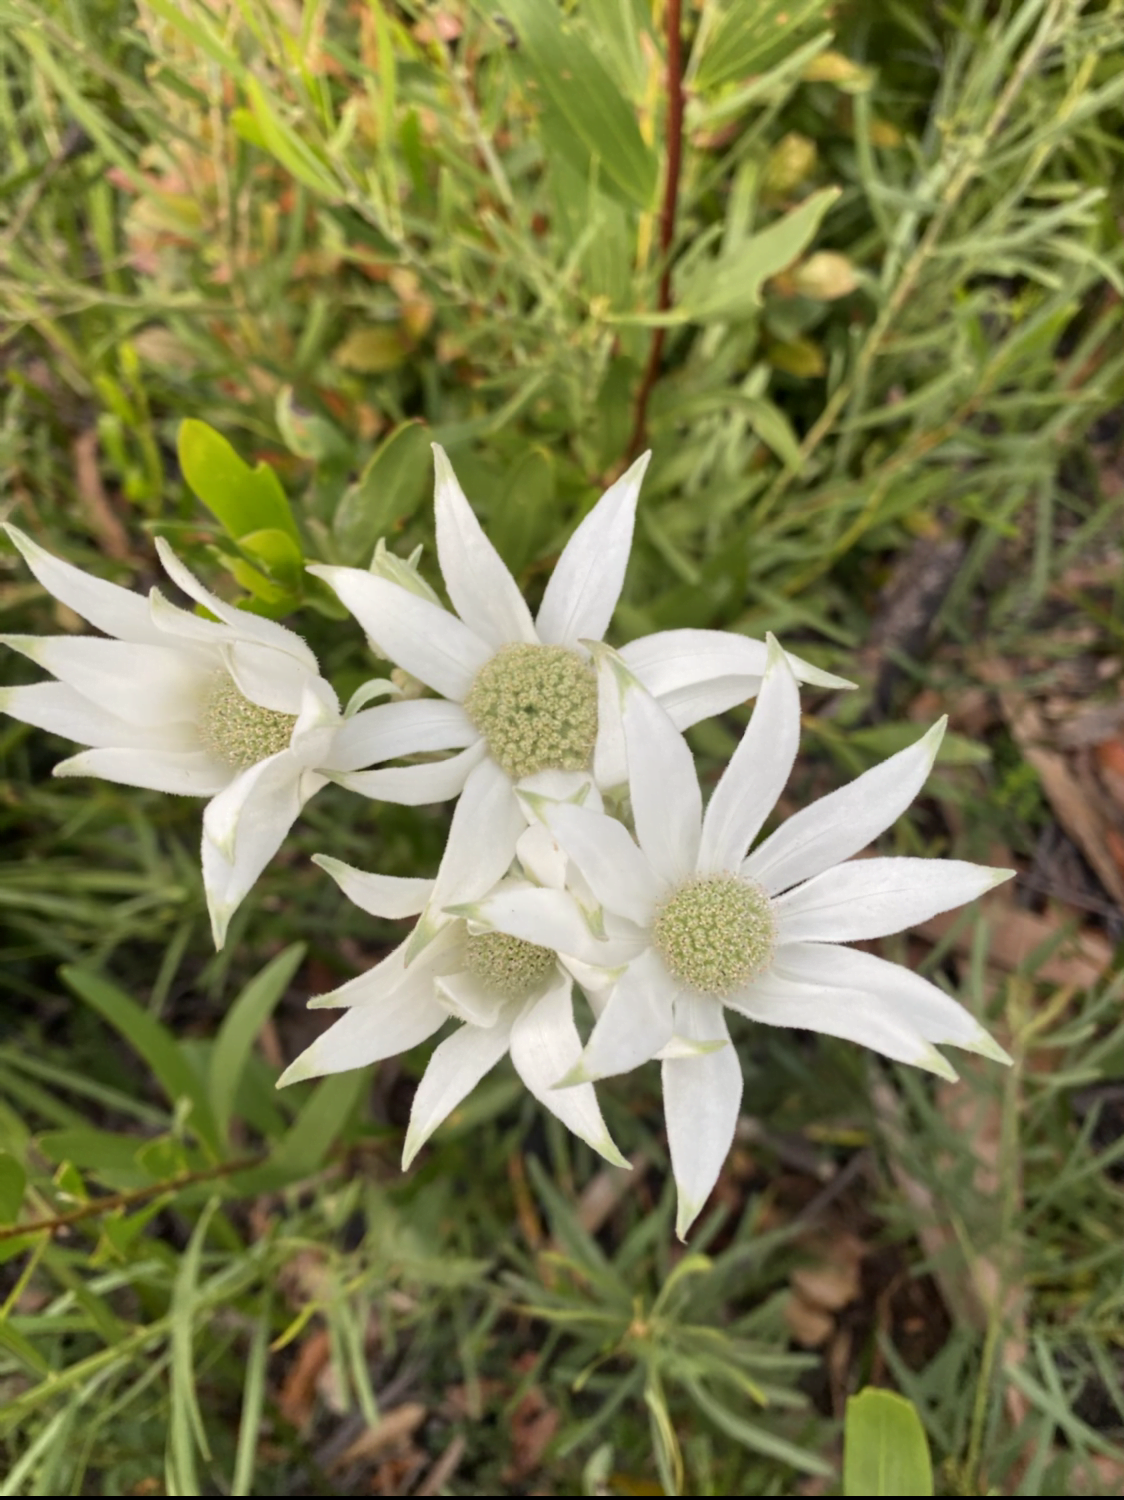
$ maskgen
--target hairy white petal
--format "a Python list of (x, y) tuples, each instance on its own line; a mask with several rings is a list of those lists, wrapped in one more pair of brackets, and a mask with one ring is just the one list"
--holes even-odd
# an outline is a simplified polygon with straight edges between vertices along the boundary
[(892, 824), (912, 802), (925, 783), (938, 750), (947, 720), (943, 718), (920, 740), (838, 790), (798, 811), (751, 853), (742, 868), (743, 874), (759, 882), (773, 896), (852, 857)]
[(293, 715), (300, 713), (303, 687), (311, 673), (290, 655), (257, 642), (233, 641), (222, 649), (223, 661), (239, 690), (246, 699), (262, 708)]
[(512, 642), (539, 643), (532, 617), (512, 575), (484, 533), (463, 492), (443, 448), (434, 443), (436, 477), (435, 496), (436, 536), (439, 562), (450, 599), (464, 623), (495, 649)]
[(631, 547), (637, 499), (650, 454), (644, 454), (610, 487), (574, 532), (559, 559), (547, 585), (536, 623), (539, 637), (545, 643), (575, 647), (582, 639), (600, 640), (604, 636), (620, 595)]
[(488, 1029), (465, 1025), (448, 1037), (436, 1048), (415, 1094), (403, 1154), (403, 1169), (407, 1168), (433, 1132), (509, 1050), (510, 1020), (503, 1020)]
[(297, 718), (292, 731), (289, 748), (297, 763), (307, 769), (321, 770), (330, 759), (335, 736), (343, 722), (334, 690), (322, 678), (305, 675)]
[(326, 581), (388, 658), (443, 696), (459, 703), (467, 696), (477, 672), (495, 655), (493, 648), (454, 615), (403, 588), (360, 569), (329, 566), (309, 566), (309, 571)]
[(626, 947), (599, 939), (591, 931), (576, 901), (566, 891), (529, 887), (502, 887), (494, 893), (478, 901), (457, 906), (457, 915), (553, 951), (601, 966), (610, 966), (634, 956), (635, 944)]
[(159, 644), (161, 637), (151, 621), (146, 601), (142, 596), (84, 572), (49, 553), (30, 537), (9, 523), (3, 523), (3, 529), (23, 556), (35, 578), (50, 594), (107, 635), (131, 642)]
[(459, 704), (434, 699), (419, 699), (384, 704), (358, 712), (343, 724), (336, 735), (326, 769), (347, 772), (413, 754), (468, 747), (480, 741), (480, 734)]
[(168, 646), (160, 646), (88, 636), (41, 637), (0, 635), (0, 642), (19, 652), (108, 712), (132, 724), (149, 727), (178, 722), (195, 723), (214, 668), (195, 653)]
[(895, 1060), (914, 1065), (955, 1082), (955, 1072), (910, 1016), (870, 995), (782, 977), (780, 973), (769, 973), (752, 982), (740, 993), (725, 997), (725, 1004), (753, 1020), (775, 1026), (808, 1030), (858, 1043)]
[(729, 1037), (721, 1005), (716, 1001), (682, 994), (676, 1004), (676, 1032), (688, 1040), (709, 1046), (695, 1055), (666, 1058), (661, 1064), (664, 1105), (671, 1159), (678, 1197), (676, 1232), (682, 1240), (712, 1191), (733, 1141), (743, 1090), (742, 1068)]
[(624, 709), (624, 728), (628, 755), (629, 785), (638, 843), (655, 874), (670, 884), (677, 884), (695, 873), (699, 850), (702, 814), (701, 796), (694, 761), (687, 744), (658, 703), (642, 688), (627, 694)]
[(560, 1082), (561, 1087), (627, 1072), (656, 1056), (673, 1036), (673, 1007), (679, 988), (652, 951), (648, 950), (629, 965), (611, 992), (579, 1062)]
[(453, 815), (448, 841), (436, 878), (430, 906), (434, 912), (458, 903), (476, 900), (491, 889), (507, 871), (514, 858), (516, 842), (525, 824), (510, 782), (501, 769), (489, 760), (484, 760), (470, 773)]
[[(630, 643), (621, 649), (622, 658), (644, 686), (658, 699), (681, 730), (707, 717), (721, 713), (757, 695), (765, 669), (766, 643), (728, 631), (682, 629), (656, 633)], [(830, 688), (848, 688), (854, 685), (787, 652), (786, 656), (798, 682)]]
[(194, 725), (181, 723), (145, 726), (127, 722), (66, 684), (54, 681), (0, 689), (0, 711), (37, 728), (97, 748), (158, 750), (185, 753), (199, 750), (198, 735)]
[(566, 805), (552, 805), (543, 807), (542, 815), (554, 836), (581, 873), (600, 905), (645, 927), (650, 923), (655, 907), (668, 888), (666, 883), (654, 873), (647, 859), (620, 823), (605, 815)]
[(332, 772), (331, 779), (346, 788), (372, 799), (412, 806), (423, 805), (447, 800), (461, 793), (472, 771), (486, 759), (487, 745), (480, 739), (463, 751), (439, 762), (348, 773)]
[(808, 993), (819, 992), (829, 997), (837, 995), (865, 1010), (886, 1014), (905, 1023), (928, 1042), (953, 1045), (1005, 1063), (1012, 1061), (966, 1008), (934, 984), (909, 969), (860, 950), (824, 943), (795, 943), (780, 949), (772, 967), (775, 979), (804, 986)]
[(214, 796), (228, 786), (234, 774), (230, 768), (205, 751), (122, 748), (99, 748), (85, 751), (59, 763), (53, 769), (53, 775), (64, 778), (90, 776), (126, 785), (186, 796)]
[(437, 997), (453, 1017), (476, 1027), (491, 1028), (502, 1019), (510, 1002), (506, 997), (491, 989), (471, 973), (462, 970), (442, 975), (435, 980)]
[(260, 644), (282, 652), (313, 673), (319, 673), (316, 658), (302, 638), (294, 632), (276, 622), (226, 603), (204, 587), (179, 559), (164, 539), (158, 537), (155, 544), (164, 569), (182, 591), (205, 608), (243, 640)]
[(571, 979), (562, 971), (541, 997), (528, 1001), (517, 1016), (510, 1036), (512, 1062), (528, 1090), (574, 1133), (614, 1165), (628, 1166), (609, 1136), (592, 1085), (582, 1084), (559, 1090), (553, 1085), (577, 1064), (583, 1047), (573, 1018)]
[(363, 871), (330, 856), (316, 853), (312, 861), (330, 875), (349, 900), (366, 912), (379, 918), (394, 919), (415, 916), (423, 910), (432, 892), (434, 881), (407, 877), (394, 877)]
[(818, 941), (834, 943), (866, 940), (898, 932), (974, 899), (1011, 877), (1013, 872), (953, 860), (893, 857), (858, 860), (834, 867), (773, 900), (779, 943)]
[(787, 781), (799, 747), (800, 711), (797, 683), (776, 640), (770, 636), (768, 669), (751, 720), (713, 795), (704, 816), (698, 866), (701, 873), (737, 872), (748, 848), (772, 810)]
[(279, 1087), (301, 1080), (363, 1067), (409, 1050), (430, 1037), (447, 1019), (447, 1013), (424, 988), (406, 984), (376, 1002), (355, 1005), (296, 1059), (277, 1082)]

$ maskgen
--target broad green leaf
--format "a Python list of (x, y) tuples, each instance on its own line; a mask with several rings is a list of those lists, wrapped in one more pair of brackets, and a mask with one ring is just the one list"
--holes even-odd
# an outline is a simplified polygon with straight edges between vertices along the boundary
[(765, 282), (793, 262), (811, 240), (828, 210), (839, 196), (839, 188), (821, 189), (784, 217), (714, 258), (694, 263), (685, 285), (677, 291), (676, 306), (679, 313), (696, 322), (720, 322), (751, 316), (761, 304), (761, 290)]
[(300, 591), (304, 561), (302, 552), (289, 533), (278, 528), (266, 528), (243, 535), (239, 540), (240, 547), (257, 561), (264, 565), (281, 586), (293, 593)]
[(0, 1226), (14, 1223), (18, 1216), (26, 1186), (26, 1172), (22, 1164), (7, 1152), (0, 1152)]
[(276, 474), (270, 466), (260, 461), (253, 469), (243, 461), (229, 442), (205, 422), (188, 418), (180, 424), (178, 439), (178, 457), (184, 477), (197, 498), (210, 510), (233, 538), (239, 539), (265, 531), (277, 530), (285, 534), (300, 553), (300, 539), (288, 500)]
[(512, 465), (506, 477), (500, 497), (489, 513), (488, 528), (493, 543), (513, 573), (517, 574), (533, 557), (537, 547), (551, 531), (556, 495), (556, 474), (553, 456), (544, 448), (537, 447), (528, 450)]
[(657, 159), (643, 139), (634, 113), (610, 75), (554, 0), (509, 0), (504, 12), (519, 37), (521, 55), (542, 92), (575, 140), (598, 162), (602, 171), (633, 203), (646, 210), (652, 206), (657, 184)]
[(208, 1085), (210, 1099), (219, 1133), (226, 1140), (238, 1089), (250, 1051), (264, 1024), (285, 992), (305, 954), (305, 945), (298, 943), (286, 948), (246, 984), (226, 1014), (213, 1047)]
[(343, 495), (333, 521), (333, 534), (343, 556), (354, 561), (366, 561), (379, 538), (403, 523), (419, 505), (432, 472), (431, 437), (429, 430), (418, 420), (401, 424), (381, 443), (354, 484)]
[(844, 1494), (851, 1497), (884, 1496), (933, 1496), (933, 1478), (928, 1444), (920, 1418), (912, 1403), (897, 1393), (868, 1387), (847, 1401), (844, 1434)]
[(96, 973), (69, 965), (60, 970), (63, 979), (77, 995), (101, 1015), (149, 1066), (172, 1104), (183, 1098), (191, 1101), (190, 1125), (200, 1139), (216, 1157), (221, 1155), (220, 1140), (211, 1107), (200, 1079), (184, 1056), (171, 1032), (127, 995)]
[(343, 198), (343, 192), (327, 164), (279, 114), (258, 79), (249, 76), (244, 82), (251, 111), (269, 153), (299, 182), (319, 196), (334, 202)]
[(830, 0), (732, 0), (710, 32), (692, 85), (701, 94), (765, 71), (792, 51), (799, 41), (804, 41), (809, 27), (828, 11)]
[(289, 450), (299, 457), (319, 464), (350, 463), (351, 447), (343, 434), (328, 418), (301, 409), (294, 400), (293, 387), (286, 385), (279, 391), (275, 404), (275, 416), (281, 436)]
[(357, 1068), (352, 1072), (326, 1077), (315, 1088), (265, 1166), (245, 1175), (239, 1180), (256, 1188), (259, 1183), (279, 1186), (303, 1179), (318, 1170), (334, 1146), (360, 1098), (370, 1085), (371, 1074), (368, 1068)]

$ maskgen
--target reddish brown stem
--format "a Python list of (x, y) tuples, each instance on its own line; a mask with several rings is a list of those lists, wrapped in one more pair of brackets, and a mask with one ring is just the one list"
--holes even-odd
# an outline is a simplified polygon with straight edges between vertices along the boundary
[[(656, 310), (661, 313), (671, 310), (671, 258), (674, 239), (682, 155), (683, 107), (681, 15), (681, 0), (667, 0), (667, 168), (660, 222), (660, 252), (662, 263)], [(650, 396), (659, 374), (666, 332), (665, 328), (658, 327), (654, 330), (648, 358), (636, 399), (633, 429), (625, 462), (630, 462), (638, 456), (646, 441), (647, 413)]]

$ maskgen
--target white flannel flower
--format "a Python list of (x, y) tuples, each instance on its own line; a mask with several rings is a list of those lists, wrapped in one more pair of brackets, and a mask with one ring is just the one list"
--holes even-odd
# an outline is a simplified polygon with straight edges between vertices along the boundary
[[(588, 943), (591, 935), (571, 901), (561, 924), (553, 921), (544, 943), (530, 943), (497, 931), (483, 931), (461, 914), (492, 892), (499, 901), (517, 901), (533, 888), (528, 881), (501, 877), (508, 867), (506, 815), (519, 815), (498, 772), (492, 777), (490, 794), (480, 792), (478, 780), (459, 801), (436, 880), (388, 877), (364, 872), (322, 855), (315, 859), (357, 906), (377, 917), (398, 918), (421, 914), (416, 932), (374, 968), (309, 1004), (347, 1011), (282, 1074), (279, 1085), (377, 1063), (427, 1040), (452, 1018), (462, 1023), (436, 1047), (414, 1098), (401, 1164), (406, 1168), (432, 1133), (507, 1052), (527, 1089), (578, 1136), (613, 1164), (627, 1165), (612, 1142), (590, 1083), (559, 1091), (552, 1086), (579, 1061), (583, 1046), (573, 1018), (572, 976), (559, 957), (558, 946)], [(419, 946), (416, 934), (428, 924), (434, 929)]]
[[(543, 771), (569, 773), (575, 780), (592, 774), (605, 789), (625, 780), (623, 746), (612, 694), (601, 693), (586, 643), (602, 641), (620, 595), (631, 546), (638, 493), (649, 455), (642, 457), (607, 491), (574, 532), (555, 567), (534, 620), (517, 584), (475, 518), (443, 450), (434, 444), (436, 534), (439, 563), (456, 615), (419, 591), (362, 569), (315, 565), (309, 570), (325, 580), (389, 659), (440, 697), (386, 705), (341, 737), (335, 779), (370, 797), (414, 805), (456, 797), (475, 768), (488, 759), (514, 782)], [(675, 630), (649, 636), (624, 648), (621, 655), (640, 681), (658, 697), (680, 729), (756, 694), (765, 665), (765, 643), (721, 631)], [(364, 771), (358, 768), (419, 752), (457, 751), (439, 762)], [(796, 658), (790, 658), (801, 681), (836, 687), (851, 685)]]
[(161, 539), (156, 542), (162, 564), (177, 586), (216, 617), (211, 620), (172, 605), (154, 588), (148, 598), (89, 575), (50, 554), (12, 525), (4, 527), (42, 587), (106, 635), (95, 636), (0, 636), (0, 640), (52, 674), (56, 681), (0, 689), (0, 710), (27, 723), (92, 747), (54, 766), (55, 776), (87, 775), (164, 792), (210, 798), (203, 817), (202, 868), (215, 943), (221, 948), (231, 916), (278, 848), (307, 799), (327, 783), (319, 768), (329, 759), (336, 728), (342, 723), (338, 701), (304, 640), (280, 624), (231, 607), (205, 589)]
[[(540, 813), (609, 916), (632, 927), (632, 957), (618, 965), (617, 979), (577, 1067), (559, 1081), (561, 1086), (618, 1074), (660, 1055), (669, 1147), (679, 1195), (678, 1232), (682, 1237), (710, 1193), (732, 1140), (742, 1095), (742, 1070), (728, 1035), (724, 1007), (760, 1023), (812, 1030), (858, 1042), (887, 1056), (954, 1079), (956, 1075), (933, 1043), (951, 1044), (1005, 1062), (1010, 1059), (965, 1009), (933, 984), (907, 969), (843, 944), (892, 934), (979, 896), (1014, 873), (946, 859), (871, 858), (846, 863), (906, 810), (925, 782), (943, 736), (944, 720), (912, 746), (798, 813), (747, 854), (788, 779), (797, 752), (800, 720), (797, 685), (783, 653), (770, 637), (767, 673), (748, 728), (704, 811), (691, 752), (667, 715), (606, 650), (603, 670), (615, 676), (621, 692), (636, 840), (618, 821), (577, 806), (543, 804)], [(556, 893), (533, 893), (514, 916), (499, 902), (482, 902), (477, 917), (529, 942), (555, 922)]]

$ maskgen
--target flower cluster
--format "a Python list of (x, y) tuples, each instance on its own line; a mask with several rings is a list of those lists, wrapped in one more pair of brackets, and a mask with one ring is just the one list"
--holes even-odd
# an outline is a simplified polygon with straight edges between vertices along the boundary
[[(645, 456), (611, 487), (572, 534), (534, 616), (473, 513), (442, 450), (435, 447), (437, 556), (453, 611), (406, 565), (380, 548), (370, 569), (313, 566), (411, 688), (372, 681), (343, 710), (304, 641), (280, 625), (231, 607), (205, 590), (161, 541), (164, 570), (207, 615), (180, 610), (153, 588), (148, 601), (60, 562), (10, 525), (6, 529), (42, 585), (106, 636), (0, 638), (50, 672), (56, 681), (3, 690), (0, 709), (91, 747), (55, 769), (205, 798), (201, 868), (216, 941), (310, 796), (330, 780), (365, 797), (412, 805), (459, 798), (435, 879), (389, 877), (316, 856), (351, 901), (378, 918), (417, 918), (410, 935), (373, 969), (310, 1003), (345, 1012), (284, 1073), (282, 1083), (360, 1067), (411, 1048), (455, 1023), (434, 1051), (414, 1099), (403, 1164), (506, 1052), (533, 1096), (609, 1161), (624, 1164), (600, 1113), (594, 1083), (659, 1058), (681, 1236), (703, 1207), (730, 1147), (742, 1099), (742, 1072), (726, 1015), (838, 1036), (949, 1078), (954, 1076), (937, 1043), (1007, 1059), (966, 1009), (920, 976), (847, 944), (891, 934), (977, 897), (1012, 873), (950, 860), (854, 857), (895, 821), (923, 788), (944, 726), (759, 838), (789, 777), (799, 744), (799, 684), (850, 686), (768, 642), (726, 632), (683, 629), (657, 633), (615, 650), (603, 643), (624, 580)], [(705, 808), (684, 728), (756, 697), (748, 728)], [(593, 1022), (584, 1040), (574, 1016), (575, 983), (587, 999)]]

